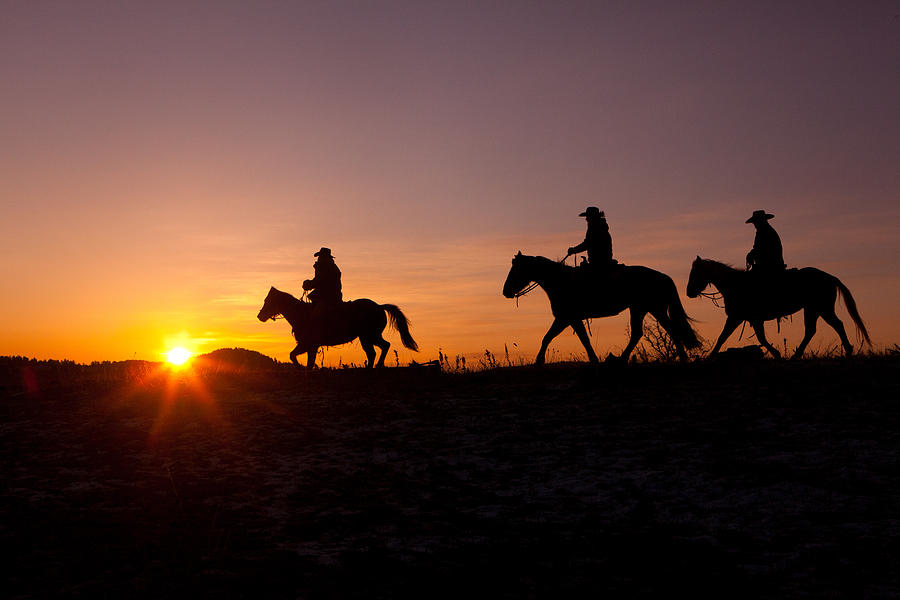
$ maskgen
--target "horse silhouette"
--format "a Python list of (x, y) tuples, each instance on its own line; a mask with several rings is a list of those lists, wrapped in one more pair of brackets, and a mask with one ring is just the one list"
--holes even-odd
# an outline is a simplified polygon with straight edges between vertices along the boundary
[(692, 265), (686, 291), (688, 298), (698, 297), (708, 285), (713, 285), (721, 293), (727, 318), (722, 331), (709, 356), (716, 354), (722, 345), (744, 320), (750, 323), (760, 344), (776, 357), (780, 357), (779, 351), (769, 343), (765, 336), (763, 321), (781, 318), (803, 309), (805, 335), (791, 358), (800, 358), (815, 332), (817, 320), (821, 316), (838, 333), (846, 355), (853, 354), (853, 347), (848, 340), (843, 323), (835, 314), (835, 303), (839, 292), (852, 319), (867, 343), (872, 344), (849, 289), (835, 276), (815, 268), (791, 269), (762, 278), (759, 274), (735, 268), (723, 263), (697, 257)]
[(297, 345), (290, 353), (290, 360), (299, 366), (297, 355), (307, 353), (307, 367), (313, 368), (319, 347), (340, 345), (358, 338), (367, 357), (366, 368), (374, 367), (375, 345), (382, 350), (376, 366), (383, 367), (390, 343), (381, 336), (390, 318), (391, 325), (400, 333), (402, 344), (410, 350), (418, 351), (418, 346), (410, 334), (408, 319), (395, 304), (378, 304), (369, 299), (358, 299), (322, 309), (311, 303), (302, 301), (289, 294), (272, 287), (269, 292), (258, 315), (258, 319), (264, 322), (281, 314), (291, 325)]
[(652, 314), (672, 339), (680, 358), (687, 359), (686, 350), (700, 347), (700, 342), (681, 303), (675, 284), (668, 275), (643, 266), (617, 266), (600, 272), (590, 267), (571, 267), (540, 256), (528, 256), (519, 252), (512, 260), (512, 265), (503, 288), (503, 295), (509, 298), (520, 296), (524, 288), (533, 282), (543, 288), (549, 299), (554, 320), (544, 337), (535, 362), (539, 365), (544, 364), (546, 351), (550, 342), (567, 327), (572, 327), (584, 347), (591, 362), (599, 363), (582, 321), (587, 318), (613, 316), (630, 309), (631, 337), (619, 359), (626, 361), (643, 334), (643, 320), (647, 313)]

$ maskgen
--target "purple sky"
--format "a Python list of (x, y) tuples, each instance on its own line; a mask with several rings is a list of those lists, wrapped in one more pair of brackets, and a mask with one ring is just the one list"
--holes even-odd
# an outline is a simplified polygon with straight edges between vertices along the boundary
[[(682, 287), (695, 254), (741, 264), (754, 232), (744, 221), (755, 208), (774, 212), (790, 266), (816, 265), (839, 276), (853, 291), (878, 345), (900, 340), (898, 259), (900, 213), (900, 5), (896, 2), (77, 2), (3, 1), (0, 23), (0, 201), (4, 206), (0, 232), (0, 353), (87, 360), (153, 357), (179, 335), (201, 351), (240, 344), (283, 358), (290, 345), (285, 329), (252, 322), (269, 284), (293, 291), (311, 273), (312, 253), (323, 245), (334, 248), (348, 295), (400, 304), (410, 315), (424, 351), (476, 352), (514, 340), (530, 354), (551, 319), (544, 299), (528, 297), (518, 311), (498, 293), (515, 250), (557, 257), (584, 237), (583, 207), (595, 204), (608, 213), (618, 259), (664, 270)], [(624, 320), (610, 320), (594, 327), (597, 350), (625, 345)], [(704, 318), (703, 334), (714, 336), (725, 317), (706, 303), (685, 300), (688, 311)], [(822, 344), (834, 342), (822, 325)]]

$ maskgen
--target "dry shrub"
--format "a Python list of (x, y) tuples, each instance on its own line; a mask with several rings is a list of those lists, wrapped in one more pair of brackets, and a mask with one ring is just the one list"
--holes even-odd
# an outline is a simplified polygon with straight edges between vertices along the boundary
[[(675, 342), (655, 318), (650, 317), (651, 323), (645, 323), (643, 330), (643, 337), (634, 351), (635, 360), (641, 362), (673, 362), (679, 359)], [(699, 348), (686, 350), (687, 355), (691, 359), (703, 356), (706, 351), (706, 345), (702, 343)], [(625, 329), (630, 337), (630, 325)]]

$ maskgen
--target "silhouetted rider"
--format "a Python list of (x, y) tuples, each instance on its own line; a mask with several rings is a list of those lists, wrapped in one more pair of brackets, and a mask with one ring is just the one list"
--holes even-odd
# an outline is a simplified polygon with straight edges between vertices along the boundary
[(783, 259), (783, 249), (780, 237), (768, 221), (775, 216), (762, 210), (756, 210), (746, 222), (754, 224), (756, 231), (753, 247), (746, 257), (747, 269), (761, 273), (776, 273), (785, 270), (786, 266)]
[(612, 257), (612, 242), (604, 212), (595, 207), (591, 206), (578, 215), (586, 218), (587, 224), (587, 232), (584, 240), (580, 245), (568, 248), (567, 257), (579, 252), (587, 251), (589, 264), (596, 267), (608, 267), (617, 263)]
[(313, 255), (318, 258), (314, 265), (315, 275), (313, 279), (303, 281), (302, 286), (303, 290), (309, 291), (309, 301), (315, 303), (342, 303), (341, 278), (341, 273), (336, 264), (329, 248), (323, 247)]

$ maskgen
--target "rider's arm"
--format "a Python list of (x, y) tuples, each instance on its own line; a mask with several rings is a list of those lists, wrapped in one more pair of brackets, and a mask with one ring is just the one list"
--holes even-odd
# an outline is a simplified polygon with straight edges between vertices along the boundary
[(577, 253), (586, 251), (588, 245), (586, 240), (580, 244), (574, 247), (570, 247), (568, 250), (568, 255), (571, 255)]
[(320, 275), (319, 270), (315, 268), (315, 273), (313, 278), (304, 281), (303, 288), (305, 290), (309, 290), (314, 289), (322, 285), (322, 281)]
[(746, 255), (746, 263), (748, 270), (756, 261), (757, 251), (755, 247)]

